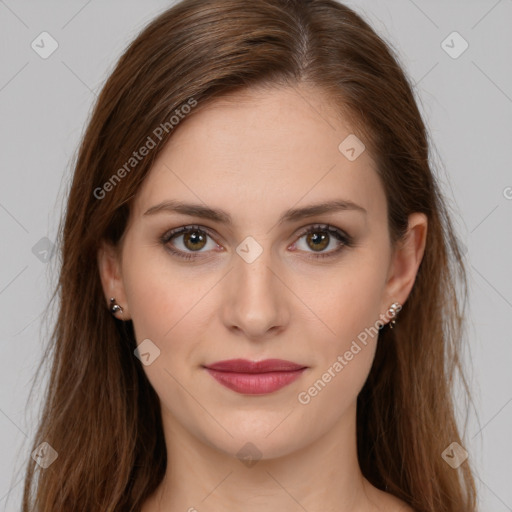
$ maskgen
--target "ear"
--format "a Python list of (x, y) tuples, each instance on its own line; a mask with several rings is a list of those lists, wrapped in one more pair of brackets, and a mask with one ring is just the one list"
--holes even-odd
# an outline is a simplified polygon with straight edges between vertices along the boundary
[(382, 305), (382, 310), (386, 312), (393, 302), (398, 302), (403, 306), (407, 299), (413, 287), (416, 278), (417, 272), (423, 257), (426, 243), (428, 223), (426, 215), (420, 212), (409, 215), (408, 229), (404, 239), (399, 242), (393, 254), (389, 270), (383, 298), (385, 302)]
[(103, 290), (105, 295), (107, 306), (110, 310), (110, 297), (115, 298), (117, 304), (121, 306), (123, 311), (118, 311), (115, 315), (118, 319), (129, 320), (130, 316), (128, 306), (121, 269), (121, 263), (120, 252), (115, 246), (103, 240), (97, 254), (98, 267)]

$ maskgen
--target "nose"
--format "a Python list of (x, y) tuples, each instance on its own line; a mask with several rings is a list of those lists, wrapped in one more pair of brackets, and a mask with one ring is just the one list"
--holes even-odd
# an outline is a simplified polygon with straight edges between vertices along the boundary
[(259, 340), (274, 336), (285, 329), (290, 318), (289, 304), (290, 292), (284, 284), (285, 280), (279, 265), (272, 261), (270, 249), (264, 249), (262, 253), (253, 261), (249, 263), (235, 253), (233, 267), (226, 278), (222, 313), (224, 325), (231, 331), (235, 331), (252, 340)]

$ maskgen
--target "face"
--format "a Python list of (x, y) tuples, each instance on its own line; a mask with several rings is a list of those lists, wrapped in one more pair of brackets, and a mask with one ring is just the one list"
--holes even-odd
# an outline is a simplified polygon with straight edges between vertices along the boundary
[[(145, 340), (149, 364), (142, 367), (160, 398), (165, 426), (177, 435), (183, 433), (232, 456), (248, 441), (254, 442), (265, 458), (279, 457), (306, 447), (346, 420), (370, 371), (378, 337), (368, 335), (368, 329), (377, 326), (393, 301), (404, 303), (412, 285), (422, 249), (411, 250), (403, 257), (392, 252), (387, 224), (386, 198), (368, 150), (350, 161), (339, 149), (340, 142), (354, 132), (327, 107), (330, 103), (319, 91), (289, 88), (248, 92), (213, 102), (185, 120), (161, 152), (137, 196), (122, 243), (119, 261), (102, 253), (100, 267), (106, 295), (115, 297), (125, 310), (119, 318), (132, 320), (138, 345)], [(282, 359), (304, 367), (281, 388), (263, 387), (292, 376), (291, 372), (265, 380), (264, 375), (227, 380), (223, 386), (205, 367), (229, 359), (263, 360)], [(311, 206), (344, 201), (348, 207), (307, 212)], [(221, 213), (215, 218), (198, 209), (172, 209), (175, 204), (200, 206)], [(250, 388), (233, 389), (236, 384)]]

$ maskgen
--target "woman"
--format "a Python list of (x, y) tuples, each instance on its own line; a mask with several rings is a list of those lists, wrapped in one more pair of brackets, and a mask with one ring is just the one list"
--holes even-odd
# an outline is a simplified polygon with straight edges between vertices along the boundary
[(347, 7), (330, 0), (185, 0), (157, 17), (129, 46), (102, 90), (80, 148), (63, 225), (59, 315), (53, 338), (53, 364), (46, 402), (26, 476), (24, 511), (293, 510), (467, 512), (476, 511), (475, 484), (454, 416), (450, 385), (455, 371), (462, 371), (459, 359), (466, 280), (464, 265), (446, 205), (429, 166), (427, 133), (409, 83), (392, 52), (367, 23)]

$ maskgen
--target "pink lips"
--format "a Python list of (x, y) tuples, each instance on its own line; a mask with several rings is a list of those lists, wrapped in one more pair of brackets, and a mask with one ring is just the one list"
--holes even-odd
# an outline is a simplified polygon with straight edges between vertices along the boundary
[(264, 394), (276, 391), (296, 380), (303, 372), (307, 367), (288, 361), (277, 359), (270, 359), (254, 362), (242, 359), (233, 359), (215, 363), (205, 366), (205, 369), (221, 384), (237, 392), (245, 394)]

